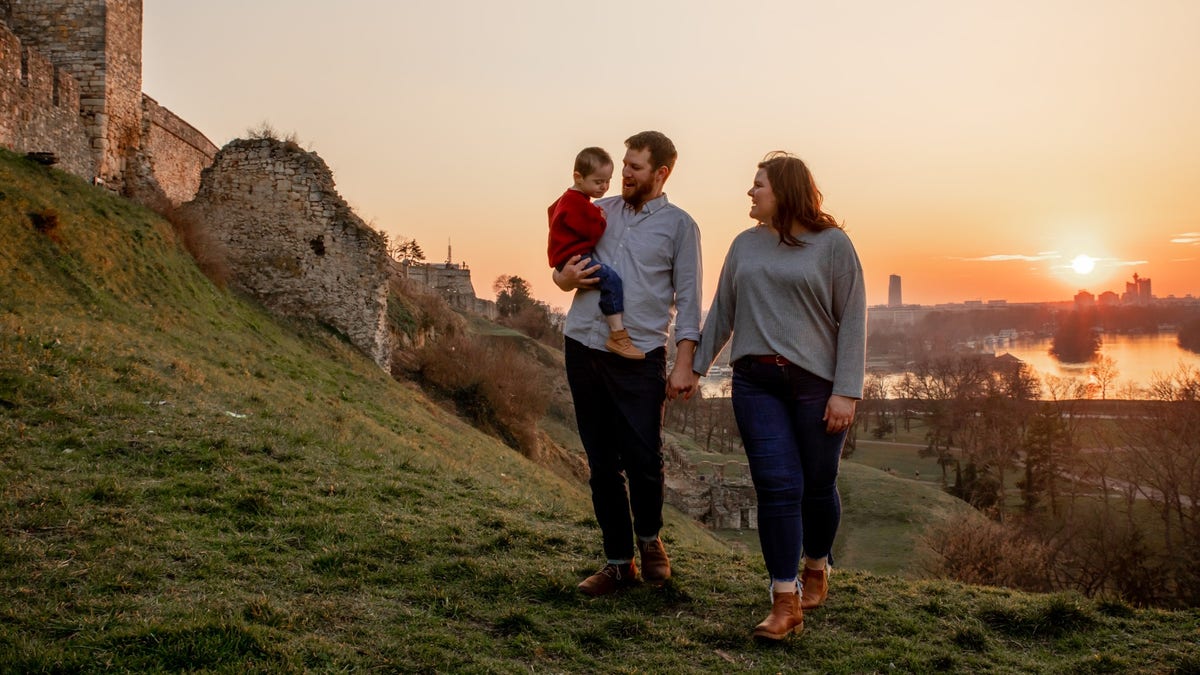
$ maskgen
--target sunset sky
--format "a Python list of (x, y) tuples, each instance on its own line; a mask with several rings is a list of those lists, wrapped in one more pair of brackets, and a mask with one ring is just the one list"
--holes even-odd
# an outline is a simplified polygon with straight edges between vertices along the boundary
[(362, 218), (391, 236), (417, 239), (432, 262), (444, 261), (451, 242), (454, 261), (469, 264), (478, 296), (490, 298), (497, 275), (518, 274), (552, 307), (567, 307), (570, 298), (553, 286), (545, 258), (547, 205), (569, 185), (573, 155), (588, 144), (606, 147), (619, 161), (626, 136), (650, 128), (672, 137), (681, 155), (665, 191), (697, 220), (703, 236), (706, 308), (728, 244), (749, 225), (747, 194), (757, 162), (768, 150), (791, 150), (810, 164), (832, 213), (843, 222), (863, 261), (869, 304), (886, 303), (888, 274), (900, 274), (908, 303), (1066, 300), (1080, 289), (1121, 291), (1133, 272), (1151, 278), (1156, 296), (1200, 294), (1200, 1), (1152, 0), (1142, 3), (1095, 0), (798, 3), (788, 0), (736, 3), (699, 0), (581, 3), (546, 0), (508, 2), (349, 0), (336, 3), (313, 0), (145, 0), (142, 89), (221, 146), (265, 122), (319, 154), (332, 168), (340, 192)]

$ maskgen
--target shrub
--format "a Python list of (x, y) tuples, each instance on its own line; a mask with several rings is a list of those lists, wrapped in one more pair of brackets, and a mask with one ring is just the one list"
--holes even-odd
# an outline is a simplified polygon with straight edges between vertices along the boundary
[(486, 341), (480, 337), (461, 335), (428, 344), (416, 353), (417, 373), (422, 383), (447, 397), (454, 402), (459, 412), (481, 428), (499, 436), (505, 443), (529, 457), (535, 457), (538, 452), (537, 422), (544, 415), (549, 403), (549, 385), (540, 367), (517, 347), (505, 340)]
[(1051, 561), (1050, 551), (1041, 544), (1026, 537), (1019, 529), (991, 521), (959, 519), (932, 528), (925, 536), (925, 541), (934, 555), (932, 570), (936, 575), (969, 584), (999, 586), (1034, 592), (1046, 592), (1052, 589), (1051, 576), (1047, 571)]
[(36, 231), (46, 236), (56, 243), (62, 243), (58, 228), (60, 223), (58, 213), (52, 209), (42, 209), (44, 210), (29, 213), (28, 215), (30, 222)]

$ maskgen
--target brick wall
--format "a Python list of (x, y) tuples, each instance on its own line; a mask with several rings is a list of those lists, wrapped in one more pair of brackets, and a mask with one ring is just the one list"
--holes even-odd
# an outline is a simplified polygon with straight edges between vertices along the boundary
[(196, 198), (179, 209), (183, 217), (205, 228), (224, 249), (235, 286), (257, 297), (267, 308), (284, 315), (314, 318), (335, 328), (383, 368), (390, 369), (391, 343), (386, 321), (389, 258), (384, 237), (363, 222), (337, 193), (330, 169), (315, 153), (306, 152), (294, 144), (272, 139), (232, 141), (219, 151), (211, 166), (204, 171)]

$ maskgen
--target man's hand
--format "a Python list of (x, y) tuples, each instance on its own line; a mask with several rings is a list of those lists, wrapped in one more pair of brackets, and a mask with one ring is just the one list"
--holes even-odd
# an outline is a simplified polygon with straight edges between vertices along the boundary
[(848, 429), (853, 421), (856, 407), (856, 400), (851, 398), (835, 394), (831, 396), (827, 404), (823, 420), (827, 422), (826, 432), (832, 434), (839, 433)]
[(670, 374), (668, 381), (667, 395), (669, 400), (674, 400), (677, 396), (682, 395), (684, 401), (689, 400), (698, 390), (698, 385), (699, 375), (691, 371), (690, 367), (682, 367), (677, 363)]
[(580, 254), (571, 257), (561, 270), (554, 269), (552, 277), (555, 284), (564, 291), (570, 291), (580, 288), (589, 288), (597, 286), (600, 282), (599, 278), (589, 276), (599, 269), (599, 265), (590, 265), (591, 258), (583, 258)]
[(680, 340), (677, 345), (676, 360), (667, 381), (667, 397), (671, 400), (682, 394), (685, 401), (690, 399), (697, 389), (699, 376), (692, 371), (693, 359), (697, 342), (690, 340)]

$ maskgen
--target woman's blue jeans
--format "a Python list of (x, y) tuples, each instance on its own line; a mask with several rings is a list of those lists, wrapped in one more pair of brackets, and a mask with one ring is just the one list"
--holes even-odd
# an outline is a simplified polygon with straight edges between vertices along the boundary
[(791, 580), (798, 576), (801, 552), (811, 558), (830, 556), (841, 515), (841, 505), (836, 483), (841, 452), (846, 432), (827, 433), (823, 416), (832, 391), (832, 383), (792, 365), (783, 366), (743, 358), (733, 364), (732, 403), (757, 495), (759, 536), (765, 563), (772, 580)]

